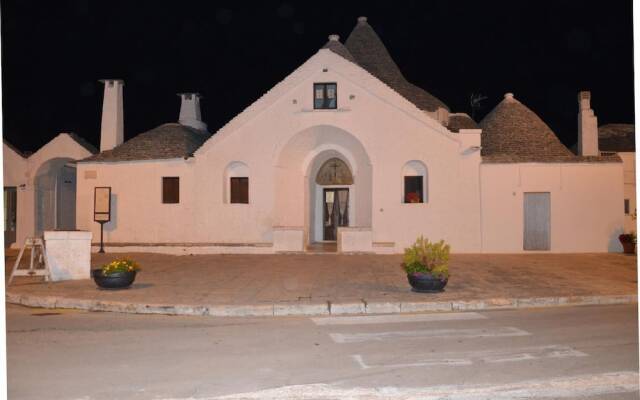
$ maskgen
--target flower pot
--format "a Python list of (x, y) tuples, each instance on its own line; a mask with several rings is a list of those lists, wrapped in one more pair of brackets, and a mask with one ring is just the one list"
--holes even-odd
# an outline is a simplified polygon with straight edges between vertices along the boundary
[(426, 274), (407, 274), (408, 280), (414, 292), (427, 293), (431, 293), (442, 292), (448, 281), (448, 279), (442, 279)]
[(622, 246), (623, 246), (623, 250), (625, 254), (634, 254), (635, 252), (635, 243), (631, 242), (621, 242)]
[(136, 275), (136, 271), (131, 271), (115, 272), (105, 276), (102, 272), (102, 269), (93, 269), (91, 274), (95, 282), (100, 288), (107, 289), (121, 289), (128, 288), (132, 284), (135, 279)]

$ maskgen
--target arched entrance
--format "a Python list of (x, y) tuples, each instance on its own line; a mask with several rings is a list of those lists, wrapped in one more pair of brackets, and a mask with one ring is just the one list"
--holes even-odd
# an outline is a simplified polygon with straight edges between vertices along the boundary
[(304, 230), (304, 246), (317, 242), (336, 241), (336, 231), (339, 226), (362, 227), (371, 227), (372, 211), (372, 178), (371, 163), (364, 147), (358, 139), (348, 132), (334, 126), (320, 125), (303, 130), (292, 137), (282, 146), (277, 159), (274, 210), (274, 226)]
[[(311, 199), (312, 203), (310, 209), (314, 217), (311, 226), (313, 232), (310, 242), (331, 241), (337, 240), (337, 227), (350, 226), (351, 220), (350, 215), (355, 206), (351, 203), (354, 181), (351, 170), (345, 161), (337, 154), (326, 152), (323, 157), (317, 157), (314, 164), (322, 163), (318, 169), (310, 189), (312, 194)], [(325, 157), (332, 157), (327, 160), (322, 162)]]
[(34, 181), (35, 207), (35, 235), (40, 236), (46, 230), (73, 230), (76, 226), (76, 168), (71, 158), (56, 158), (47, 161), (40, 166), (36, 174)]

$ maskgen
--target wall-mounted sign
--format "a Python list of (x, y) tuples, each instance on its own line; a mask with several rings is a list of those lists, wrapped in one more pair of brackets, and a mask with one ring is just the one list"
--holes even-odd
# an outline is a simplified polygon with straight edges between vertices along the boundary
[(110, 221), (111, 215), (111, 187), (94, 187), (94, 221), (104, 223)]

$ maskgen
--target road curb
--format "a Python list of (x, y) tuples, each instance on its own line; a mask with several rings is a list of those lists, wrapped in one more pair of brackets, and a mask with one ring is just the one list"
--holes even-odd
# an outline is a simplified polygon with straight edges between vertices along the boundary
[(152, 314), (227, 317), (256, 316), (304, 316), (407, 313), (426, 312), (457, 312), (487, 310), (558, 307), (573, 306), (629, 304), (637, 303), (637, 295), (577, 296), (518, 298), (506, 298), (421, 302), (395, 302), (391, 301), (379, 302), (363, 299), (359, 302), (334, 302), (330, 301), (318, 303), (306, 302), (286, 302), (240, 305), (223, 304), (219, 305), (157, 304), (131, 303), (118, 301), (78, 299), (56, 296), (39, 296), (6, 292), (6, 303), (41, 308), (62, 308), (95, 311), (137, 314)]

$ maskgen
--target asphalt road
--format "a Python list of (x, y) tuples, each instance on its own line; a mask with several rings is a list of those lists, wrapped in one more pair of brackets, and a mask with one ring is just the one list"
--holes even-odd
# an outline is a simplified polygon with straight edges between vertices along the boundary
[(540, 398), (638, 399), (638, 335), (637, 306), (607, 306), (438, 314), (332, 317), (250, 318), (175, 317), (32, 309), (8, 305), (7, 310), (8, 395), (10, 399), (205, 399), (222, 397), (232, 399), (454, 399), (458, 400)]

